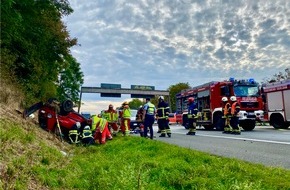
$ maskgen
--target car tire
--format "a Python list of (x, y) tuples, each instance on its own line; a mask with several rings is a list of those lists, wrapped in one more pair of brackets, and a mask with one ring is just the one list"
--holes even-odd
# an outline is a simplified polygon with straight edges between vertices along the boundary
[(66, 100), (62, 102), (62, 107), (63, 111), (67, 112), (71, 112), (73, 109), (73, 102), (70, 100)]

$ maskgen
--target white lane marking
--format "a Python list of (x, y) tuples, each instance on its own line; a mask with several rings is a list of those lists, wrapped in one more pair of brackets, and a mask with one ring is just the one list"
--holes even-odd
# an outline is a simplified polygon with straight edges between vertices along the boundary
[[(281, 144), (290, 145), (290, 142), (274, 141), (269, 140), (257, 139), (244, 138), (232, 137), (223, 136), (211, 135), (196, 134), (196, 136), (201, 136), (210, 137), (219, 138), (230, 139), (243, 140), (247, 141), (262, 142), (268, 143)], [(175, 132), (176, 133), (180, 134), (184, 134), (185, 133)]]

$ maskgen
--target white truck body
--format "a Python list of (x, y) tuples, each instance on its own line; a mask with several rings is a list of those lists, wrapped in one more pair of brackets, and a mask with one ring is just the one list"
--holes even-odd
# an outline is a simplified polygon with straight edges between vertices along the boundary
[(264, 92), (266, 97), (266, 110), (268, 113), (268, 118), (270, 122), (271, 125), (276, 128), (288, 128), (290, 123), (290, 79), (286, 79), (288, 80), (280, 81), (282, 82), (271, 83), (264, 86), (263, 89)]

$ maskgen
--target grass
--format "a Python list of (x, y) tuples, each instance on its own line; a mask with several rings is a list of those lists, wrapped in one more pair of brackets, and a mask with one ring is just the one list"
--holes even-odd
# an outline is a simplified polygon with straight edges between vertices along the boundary
[(217, 190), (230, 189), (234, 190), (239, 189), (245, 190), (276, 189), (290, 189), (290, 171), (285, 169), (268, 167), (261, 165), (253, 164), (235, 159), (225, 158), (187, 149), (157, 141), (136, 137), (123, 137), (119, 136), (103, 145), (96, 145), (88, 147), (70, 145), (65, 143), (61, 143), (55, 139), (52, 135), (42, 130), (30, 122), (18, 122), (12, 121), (6, 118), (0, 118), (0, 142), (1, 146), (0, 169), (0, 189), (95, 189), (110, 190), (114, 189), (135, 190), (147, 189), (151, 190), (196, 189), (208, 189)]

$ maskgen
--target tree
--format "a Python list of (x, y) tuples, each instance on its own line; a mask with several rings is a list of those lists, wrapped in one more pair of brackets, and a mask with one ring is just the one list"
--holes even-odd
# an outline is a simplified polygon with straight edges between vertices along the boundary
[(189, 89), (190, 87), (190, 86), (187, 81), (187, 83), (180, 83), (173, 85), (169, 86), (168, 90), (169, 92), (170, 103), (171, 109), (172, 112), (176, 112), (176, 94), (180, 93), (182, 90)]
[(264, 79), (264, 82), (262, 83), (270, 83), (282, 81), (288, 79), (290, 79), (290, 68), (287, 68), (283, 71), (285, 72), (280, 72), (273, 75), (270, 79), (268, 78)]
[(28, 99), (40, 99), (44, 100), (50, 96), (60, 96), (56, 98), (61, 98), (68, 96), (74, 99), (78, 99), (77, 95), (79, 88), (83, 81), (83, 75), (77, 62), (71, 57), (70, 48), (78, 43), (76, 39), (71, 39), (68, 32), (61, 19), (63, 15), (69, 15), (73, 10), (69, 5), (68, 0), (43, 0), (39, 1), (31, 0), (6, 0), (1, 3), (1, 59), (1, 72), (1, 76), (7, 76), (22, 86)]
[(70, 56), (66, 58), (67, 63), (65, 68), (63, 68), (59, 75), (58, 88), (57, 87), (59, 100), (62, 101), (68, 99), (72, 100), (73, 102), (77, 102), (79, 99), (79, 90), (81, 86), (83, 83), (83, 74), (80, 70), (80, 65), (76, 60), (76, 59)]
[(133, 100), (129, 102), (129, 107), (132, 109), (139, 109), (139, 107), (143, 105), (143, 102), (141, 100), (137, 99), (133, 99)]

